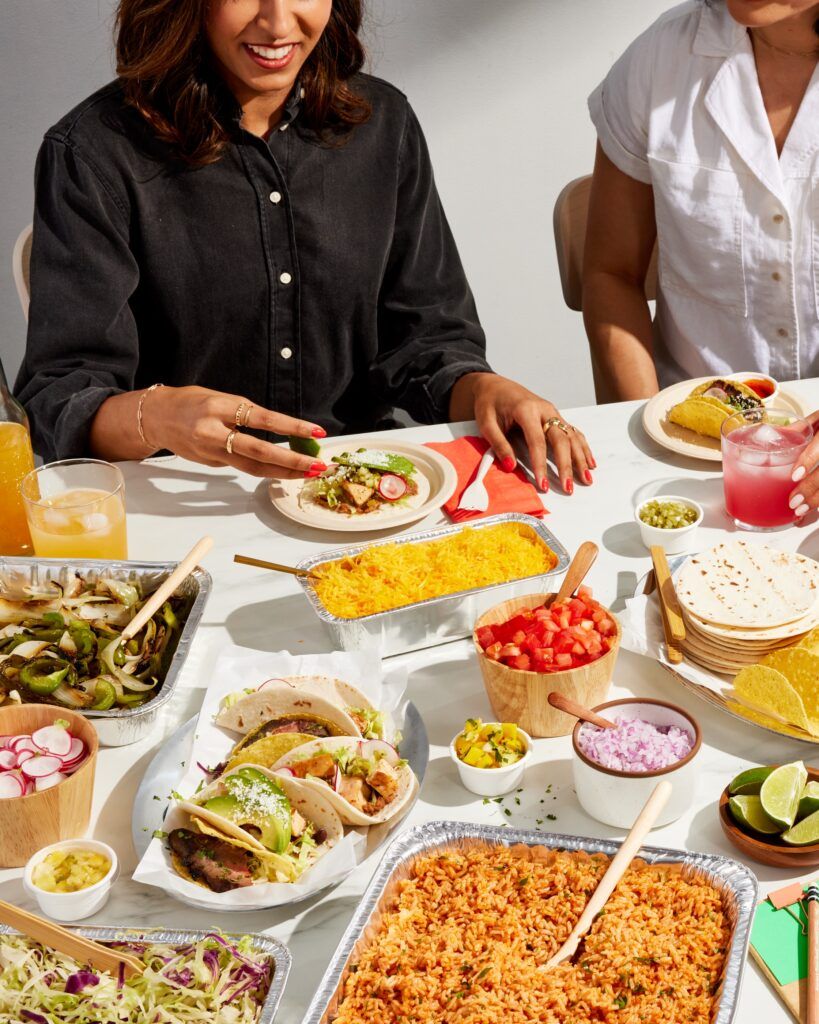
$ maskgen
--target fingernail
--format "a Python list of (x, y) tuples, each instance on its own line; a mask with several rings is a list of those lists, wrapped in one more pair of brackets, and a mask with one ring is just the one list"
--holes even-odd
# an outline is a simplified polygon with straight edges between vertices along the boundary
[(314, 462), (305, 473), (305, 477), (317, 477), (327, 470), (327, 466), (322, 462)]
[(806, 504), (801, 504), (795, 511), (795, 517), (799, 518), (803, 517), (809, 510), (809, 506)]
[(543, 476), (540, 480), (539, 486), (542, 491), (548, 491), (549, 486), (547, 477)]
[(589, 465), (592, 469), (596, 469), (597, 467), (596, 461), (595, 461), (593, 457), (589, 457)]
[(515, 466), (515, 458), (511, 456), (507, 456), (502, 459), (501, 466), (504, 472), (510, 472), (514, 470)]
[(572, 479), (567, 479), (564, 483), (564, 489), (566, 493), (571, 495), (573, 493), (574, 485)]
[(588, 484), (593, 484), (593, 479), (591, 473), (587, 468), (584, 472), (584, 478)]
[(806, 474), (806, 466), (798, 466), (794, 471), (791, 478), (793, 482), (797, 482), (801, 480)]
[(311, 436), (315, 438), (324, 438), (328, 435), (325, 430), (319, 426), (315, 426), (311, 431)]
[(804, 502), (804, 498), (801, 494), (797, 494), (790, 498), (789, 503), (789, 507), (794, 510)]

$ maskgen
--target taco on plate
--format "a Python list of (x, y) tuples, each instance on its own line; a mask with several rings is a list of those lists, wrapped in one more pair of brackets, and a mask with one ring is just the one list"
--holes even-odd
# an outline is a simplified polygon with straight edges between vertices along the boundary
[(713, 379), (698, 385), (684, 401), (672, 407), (668, 414), (668, 419), (673, 423), (690, 429), (699, 434), (718, 439), (721, 435), (721, 426), (724, 420), (738, 412), (762, 407), (763, 403), (757, 394), (741, 382), (722, 379)]
[(262, 766), (243, 765), (220, 777), (191, 799), (178, 801), (178, 807), (190, 817), (190, 827), (174, 829), (168, 836), (172, 862), (179, 875), (217, 892), (265, 881), (294, 882), (343, 837), (343, 828), (339, 815), (326, 797), (292, 777), (278, 776)]
[(324, 794), (331, 802), (345, 824), (362, 826), (377, 824), (390, 820), (401, 812), (416, 791), (416, 779), (408, 764), (389, 743), (378, 740), (359, 740), (336, 737), (324, 740), (316, 740), (292, 750), (276, 763), (275, 770), (279, 775), (288, 772), (318, 793)]

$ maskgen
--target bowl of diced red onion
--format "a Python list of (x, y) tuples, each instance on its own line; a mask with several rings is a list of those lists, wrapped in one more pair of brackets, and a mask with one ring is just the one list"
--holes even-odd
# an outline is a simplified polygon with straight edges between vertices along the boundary
[(664, 826), (682, 816), (692, 806), (696, 783), (696, 759), (701, 746), (701, 732), (695, 719), (678, 705), (647, 698), (626, 698), (601, 704), (592, 710), (616, 724), (615, 729), (602, 729), (588, 723), (578, 722), (572, 731), (574, 783), (578, 799), (585, 812), (602, 823), (620, 828), (630, 828), (660, 778), (665, 778), (672, 784), (672, 793), (654, 827)]

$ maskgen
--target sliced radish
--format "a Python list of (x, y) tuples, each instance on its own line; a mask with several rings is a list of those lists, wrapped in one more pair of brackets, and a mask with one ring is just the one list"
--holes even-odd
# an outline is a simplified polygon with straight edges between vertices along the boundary
[(26, 786), (25, 795), (27, 796), (34, 792), (35, 792), (35, 781), (30, 779), (26, 780)]
[(7, 770), (14, 768), (17, 764), (17, 756), (12, 750), (2, 749), (0, 752), (0, 769)]
[(31, 737), (28, 735), (21, 734), (19, 735), (11, 736), (7, 738), (6, 748), (16, 750), (18, 744), (25, 742), (31, 742)]
[(360, 752), (363, 757), (371, 757), (377, 752), (382, 753), (389, 763), (394, 764), (400, 757), (396, 748), (384, 740), (376, 739), (364, 740), (359, 743)]
[(281, 683), (287, 683), (288, 681), (281, 678), (275, 678), (275, 677), (265, 681), (257, 687), (257, 692), (261, 691), (267, 688), (271, 688)]
[(24, 749), (15, 755), (15, 764), (11, 767), (20, 767), (25, 761), (37, 756), (32, 750)]
[(283, 766), (276, 769), (276, 773), (282, 775), (289, 777), (295, 777), (295, 773), (292, 768), (287, 766)]
[(15, 773), (9, 772), (5, 772), (0, 775), (0, 799), (15, 798), (25, 795), (25, 785)]
[(70, 751), (62, 759), (64, 767), (68, 767), (84, 759), (86, 752), (86, 748), (84, 742), (77, 737), (72, 738)]
[(40, 792), (53, 787), (66, 780), (68, 776), (58, 771), (48, 776), (38, 778), (34, 780), (33, 787), (35, 792)]
[(32, 734), (31, 739), (43, 751), (61, 757), (68, 755), (72, 744), (72, 738), (67, 729), (56, 725), (41, 728)]
[(9, 735), (2, 735), (0, 738), (0, 748), (5, 748), (8, 746), (8, 742), (15, 737)]
[(62, 767), (62, 762), (59, 757), (52, 755), (39, 755), (31, 758), (23, 763), (21, 770), (26, 777), (34, 779), (44, 777), (60, 771)]
[(40, 754), (45, 752), (29, 739), (31, 738), (26, 737), (16, 743), (13, 749), (15, 753), (19, 755), (22, 752), (27, 751), (33, 754)]
[(341, 787), (342, 781), (344, 777), (338, 765), (335, 765), (335, 772), (332, 785), (333, 790), (338, 793), (341, 791)]
[(379, 493), (385, 500), (394, 501), (402, 497), (407, 492), (407, 486), (406, 482), (402, 477), (388, 473), (381, 476), (378, 486)]

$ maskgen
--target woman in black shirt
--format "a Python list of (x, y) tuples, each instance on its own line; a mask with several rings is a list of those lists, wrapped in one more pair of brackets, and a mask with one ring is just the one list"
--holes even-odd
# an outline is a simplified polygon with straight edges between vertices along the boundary
[(113, 460), (142, 458), (162, 448), (209, 465), (226, 464), (262, 477), (321, 472), (322, 464), (269, 442), (270, 435), (322, 436), (395, 426), (392, 410), (399, 406), (421, 422), (474, 418), (506, 469), (516, 464), (507, 435), (516, 425), (524, 432), (537, 481), (546, 488), (547, 441), (565, 491), (572, 492), (574, 476), (589, 484), (594, 463), (583, 436), (563, 422), (554, 406), (490, 370), (474, 302), (438, 197), (422, 132), (403, 94), (378, 79), (361, 74), (360, 0), (121, 0), (118, 11), (118, 79), (83, 102), (47, 133), (38, 158), (28, 345), (16, 388), (31, 416), (36, 447), (47, 459), (92, 454)]

